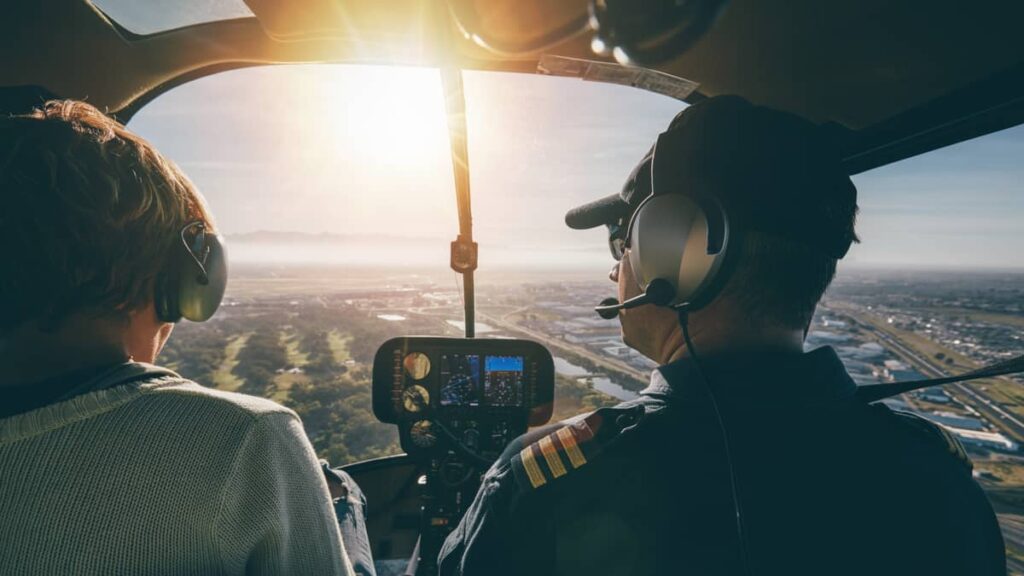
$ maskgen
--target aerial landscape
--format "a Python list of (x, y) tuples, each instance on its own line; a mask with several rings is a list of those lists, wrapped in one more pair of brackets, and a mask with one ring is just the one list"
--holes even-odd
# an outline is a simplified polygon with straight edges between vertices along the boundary
[[(387, 338), (403, 335), (462, 335), (462, 301), (454, 274), (337, 267), (252, 265), (235, 269), (225, 304), (212, 322), (179, 324), (160, 360), (188, 377), (217, 388), (268, 397), (288, 405), (299, 414), (318, 454), (337, 465), (400, 453), (396, 429), (373, 418), (370, 382), (374, 352)], [(854, 380), (861, 385), (954, 374), (1024, 353), (1024, 275), (1015, 272), (855, 271), (841, 273), (820, 307), (808, 336), (806, 349), (827, 345), (836, 349)], [(539, 341), (553, 353), (556, 370), (554, 419), (561, 419), (635, 396), (646, 384), (654, 364), (622, 344), (617, 322), (599, 319), (591, 306), (615, 291), (607, 280), (484, 271), (477, 289), (477, 337), (517, 337)], [(1001, 518), (1011, 573), (1024, 570), (1024, 386), (1024, 378), (1004, 377), (923, 390), (885, 401), (892, 408), (914, 412), (948, 428), (962, 441), (974, 463), (974, 472)]]

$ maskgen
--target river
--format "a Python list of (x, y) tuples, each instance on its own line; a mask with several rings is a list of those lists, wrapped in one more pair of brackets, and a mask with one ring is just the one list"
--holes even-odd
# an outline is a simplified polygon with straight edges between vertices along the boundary
[[(624, 388), (613, 382), (609, 378), (602, 376), (587, 379), (592, 382), (593, 388), (620, 400), (628, 400), (638, 397), (637, 393)], [(589, 373), (587, 370), (570, 362), (563, 358), (559, 357), (554, 357), (554, 366), (557, 373), (572, 377), (577, 377), (585, 375)]]

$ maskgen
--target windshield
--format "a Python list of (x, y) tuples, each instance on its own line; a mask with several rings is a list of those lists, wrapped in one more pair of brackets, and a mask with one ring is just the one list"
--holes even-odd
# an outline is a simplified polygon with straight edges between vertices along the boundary
[[(251, 68), (202, 78), (156, 99), (137, 115), (131, 126), (182, 166), (208, 198), (221, 231), (227, 235), (233, 269), (225, 305), (211, 323), (179, 325), (161, 360), (203, 384), (271, 397), (297, 410), (318, 452), (337, 465), (399, 452), (394, 428), (376, 422), (371, 411), (369, 377), (373, 353), (386, 338), (409, 334), (461, 335), (462, 307), (457, 276), (448, 269), (449, 243), (457, 233), (455, 198), (439, 75), (437, 70), (323, 65)], [(611, 263), (604, 230), (572, 232), (563, 225), (564, 211), (580, 203), (618, 191), (625, 176), (683, 104), (663, 96), (628, 88), (541, 76), (470, 72), (465, 77), (475, 239), (480, 243), (477, 302), (478, 335), (540, 339), (556, 356), (556, 419), (633, 397), (644, 385), (654, 364), (622, 344), (616, 323), (598, 319), (591, 307), (616, 289), (606, 278)], [(834, 346), (859, 384), (955, 373), (1024, 351), (1024, 237), (1018, 232), (1024, 201), (1016, 183), (1023, 180), (1024, 129), (1018, 127), (856, 176), (861, 208), (857, 229), (863, 241), (850, 251), (810, 330), (807, 347)], [(968, 447), (978, 476), (1006, 527), (1017, 526), (1024, 475), (1018, 449), (1024, 438), (1024, 398), (1019, 379), (1002, 378), (904, 395), (890, 403), (950, 427)], [(1024, 551), (1014, 528), (1005, 531), (1011, 563)]]

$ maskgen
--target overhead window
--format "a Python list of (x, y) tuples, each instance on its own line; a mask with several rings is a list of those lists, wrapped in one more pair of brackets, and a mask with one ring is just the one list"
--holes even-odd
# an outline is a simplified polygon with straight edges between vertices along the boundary
[(176, 0), (172, 2), (161, 0), (91, 0), (93, 4), (118, 24), (133, 33), (141, 35), (146, 35), (201, 23), (254, 16), (242, 0)]

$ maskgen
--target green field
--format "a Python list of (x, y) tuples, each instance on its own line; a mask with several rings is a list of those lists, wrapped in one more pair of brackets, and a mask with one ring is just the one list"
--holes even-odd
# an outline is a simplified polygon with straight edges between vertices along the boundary
[(235, 391), (243, 384), (243, 380), (231, 373), (237, 364), (237, 357), (239, 352), (245, 344), (250, 334), (241, 334), (229, 340), (225, 348), (225, 358), (213, 373), (212, 383), (218, 388), (231, 391)]

